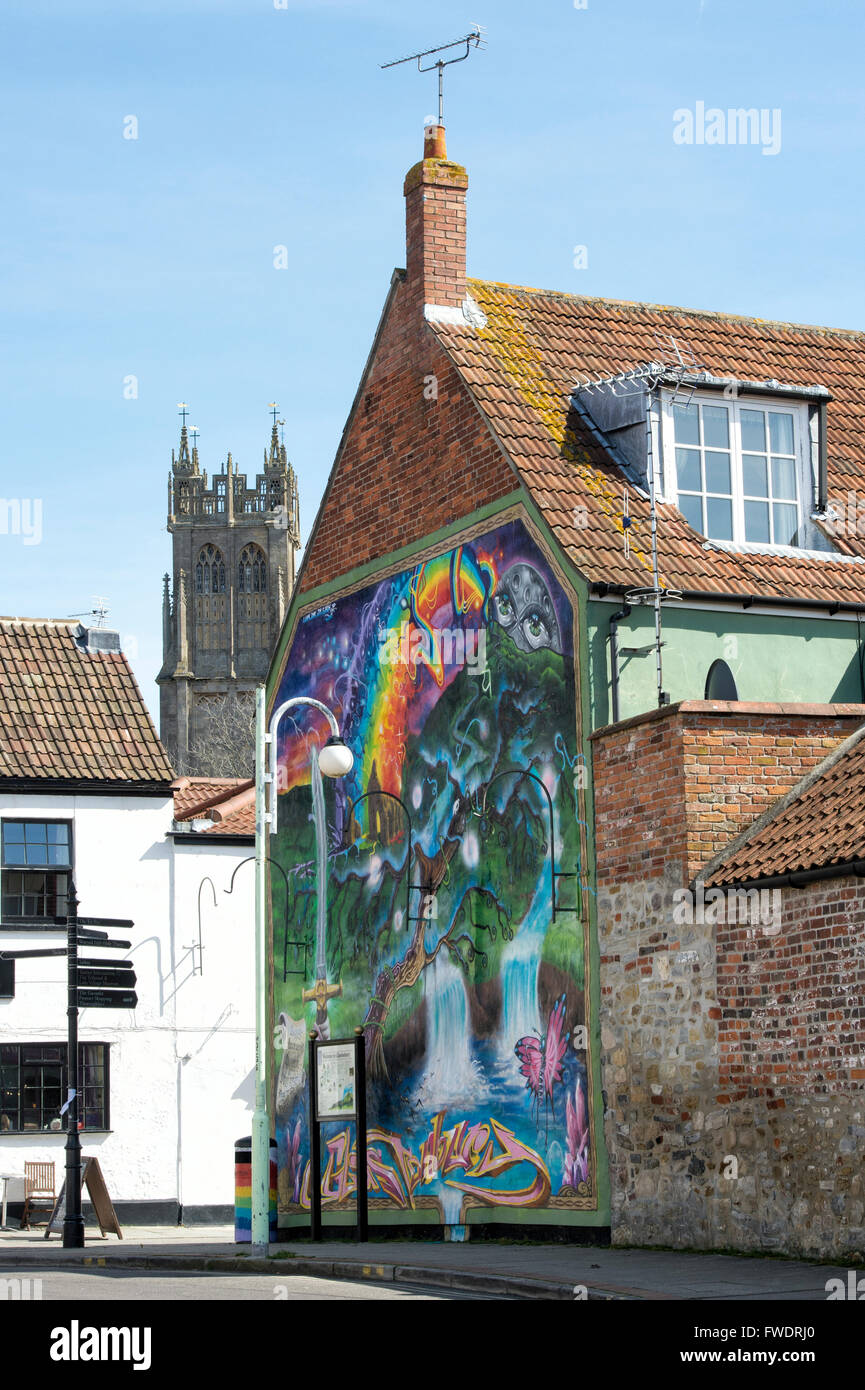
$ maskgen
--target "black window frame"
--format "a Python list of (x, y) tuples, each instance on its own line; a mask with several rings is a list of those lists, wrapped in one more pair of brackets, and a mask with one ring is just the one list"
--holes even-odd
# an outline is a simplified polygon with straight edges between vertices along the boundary
[[(66, 1117), (59, 1114), (60, 1106), (65, 1103), (68, 1091), (68, 1043), (62, 1040), (19, 1043), (3, 1040), (0, 1044), (0, 1138), (66, 1131)], [(79, 1042), (79, 1116), (81, 1132), (98, 1133), (110, 1132), (110, 1043), (86, 1040)], [(59, 1067), (59, 1086), (46, 1086), (42, 1078), (37, 1089), (41, 1099), (47, 1092), (55, 1097), (59, 1091), (59, 1104), (46, 1106), (43, 1098), (39, 1107), (39, 1123), (28, 1126), (23, 1126), (25, 1086), (22, 1067), (39, 1067), (44, 1070), (52, 1066)], [(98, 1107), (88, 1104), (88, 1094), (94, 1083), (88, 1080), (87, 1069), (94, 1065), (86, 1050), (92, 1048), (101, 1049), (102, 1087), (103, 1101), (96, 1123), (87, 1124), (88, 1110), (94, 1112)], [(16, 1118), (17, 1126), (4, 1127), (4, 1119), (14, 1113), (6, 1098), (17, 1092)], [(59, 1057), (32, 1056), (24, 1057), (25, 1052), (54, 1051)], [(13, 1068), (17, 1071), (17, 1085), (8, 1086), (8, 1071)], [(51, 1121), (60, 1118), (60, 1129), (51, 1130)], [(8, 1056), (14, 1049), (18, 1054), (14, 1061)]]
[[(64, 930), (55, 923), (55, 916), (65, 915), (68, 890), (73, 879), (75, 859), (74, 817), (49, 817), (7, 814), (0, 817), (0, 929), (35, 928), (41, 930)], [(68, 837), (68, 863), (64, 865), (31, 865), (7, 862), (7, 848), (6, 829), (8, 825), (61, 825), (66, 828)], [(8, 896), (6, 885), (6, 873), (66, 876), (66, 891), (58, 893), (56, 885), (54, 891), (55, 907), (59, 898), (63, 905), (60, 911), (40, 916), (19, 915), (7, 913), (5, 909)]]

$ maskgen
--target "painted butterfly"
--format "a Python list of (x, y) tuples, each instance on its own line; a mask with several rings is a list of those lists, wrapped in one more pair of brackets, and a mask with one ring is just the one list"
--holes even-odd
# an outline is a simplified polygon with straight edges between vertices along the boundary
[(566, 997), (564, 993), (554, 1005), (549, 1016), (546, 1034), (522, 1037), (515, 1046), (514, 1051), (521, 1064), (520, 1072), (526, 1079), (526, 1088), (532, 1095), (536, 1122), (539, 1128), (540, 1108), (543, 1103), (548, 1134), (548, 1107), (555, 1117), (554, 1086), (563, 1082), (563, 1061), (570, 1034), (564, 1031), (566, 1007)]

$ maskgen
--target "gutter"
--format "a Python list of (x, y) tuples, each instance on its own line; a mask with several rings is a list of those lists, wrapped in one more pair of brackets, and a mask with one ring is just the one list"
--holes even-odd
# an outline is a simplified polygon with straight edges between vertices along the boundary
[(117, 779), (8, 776), (0, 778), (0, 792), (8, 794), (69, 795), (132, 796), (173, 798), (173, 781), (146, 780), (138, 781), (124, 781)]
[[(762, 889), (789, 887), (801, 888), (813, 882), (827, 879), (844, 877), (852, 875), (860, 877), (865, 876), (865, 859), (859, 858), (842, 862), (799, 871), (792, 871), (750, 879), (744, 879), (708, 885), (710, 888), (728, 889), (742, 887)], [(698, 876), (692, 883), (702, 881), (704, 888), (708, 886)]]
[(173, 840), (176, 845), (194, 845), (199, 849), (209, 846), (244, 846), (255, 845), (255, 835), (235, 833), (227, 834), (220, 834), (216, 832), (170, 831), (166, 837)]
[[(684, 589), (675, 591), (683, 598), (706, 603), (740, 604), (744, 610), (757, 605), (776, 607), (806, 608), (827, 612), (831, 617), (840, 612), (865, 613), (865, 599), (858, 603), (834, 600), (755, 594), (740, 594), (711, 590)], [(611, 595), (624, 597), (634, 586), (597, 580), (591, 586), (591, 591), (598, 599)]]

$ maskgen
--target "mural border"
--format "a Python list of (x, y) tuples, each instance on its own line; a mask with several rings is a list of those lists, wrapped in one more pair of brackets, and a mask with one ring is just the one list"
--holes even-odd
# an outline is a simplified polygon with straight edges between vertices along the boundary
[[(585, 624), (587, 598), (585, 581), (570, 565), (524, 493), (482, 509), (400, 551), (382, 557), (301, 596), (292, 605), (266, 680), (266, 712), (270, 717), (301, 620), (327, 603), (337, 601), (514, 520), (521, 523), (548, 563), (571, 604), (574, 624), (573, 659), (576, 746), (583, 754), (588, 772), (587, 785), (578, 789), (582, 883), (592, 879), (593, 854), (591, 765), (585, 733), (590, 685)], [(567, 1206), (495, 1211), (480, 1201), (465, 1208), (466, 1223), (474, 1227), (493, 1226), (606, 1227), (610, 1221), (609, 1174), (604, 1137), (604, 1108), (600, 1069), (600, 1012), (599, 949), (595, 911), (588, 891), (582, 919), (585, 976), (584, 988), (590, 1032), (590, 1064), (586, 1069), (591, 1126), (594, 1191), (590, 1197), (570, 1199)], [(416, 1228), (420, 1234), (438, 1223), (418, 1219), (419, 1212), (381, 1211), (370, 1201), (370, 1224)], [(272, 1039), (274, 973), (272, 903), (268, 870), (266, 950), (268, 962), (267, 994), (268, 1038)], [(269, 1043), (267, 1062), (270, 1115), (275, 1113), (275, 1077), (273, 1049)], [(306, 1219), (280, 1213), (279, 1230), (303, 1228)], [(332, 1208), (323, 1214), (324, 1225), (342, 1225), (339, 1210)], [(480, 1220), (482, 1213), (491, 1219)]]

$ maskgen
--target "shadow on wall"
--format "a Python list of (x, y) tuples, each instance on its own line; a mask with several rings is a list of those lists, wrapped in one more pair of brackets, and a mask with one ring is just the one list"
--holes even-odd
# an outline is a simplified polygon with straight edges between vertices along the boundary
[(232, 1094), (231, 1099), (242, 1101), (250, 1112), (254, 1111), (255, 1079), (255, 1070), (253, 1067)]

